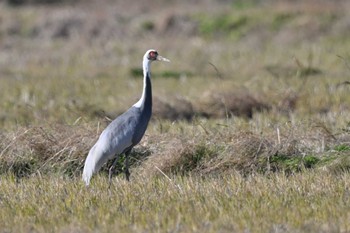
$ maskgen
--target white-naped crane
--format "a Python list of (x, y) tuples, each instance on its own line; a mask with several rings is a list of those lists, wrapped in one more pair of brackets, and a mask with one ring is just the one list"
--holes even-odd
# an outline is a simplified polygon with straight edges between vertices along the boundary
[(143, 57), (143, 72), (144, 76), (143, 81), (143, 90), (141, 98), (130, 108), (125, 112), (119, 116), (108, 125), (101, 134), (98, 140), (90, 150), (85, 162), (82, 178), (87, 187), (90, 184), (90, 180), (93, 174), (99, 171), (102, 166), (109, 160), (115, 158), (113, 164), (109, 169), (109, 182), (111, 185), (111, 180), (114, 169), (118, 161), (120, 155), (125, 154), (125, 166), (124, 170), (127, 180), (129, 181), (130, 174), (129, 169), (129, 156), (132, 148), (140, 142), (147, 128), (152, 112), (152, 98), (151, 75), (151, 63), (154, 61), (163, 61), (170, 62), (169, 60), (159, 55), (157, 51), (153, 49), (149, 49)]

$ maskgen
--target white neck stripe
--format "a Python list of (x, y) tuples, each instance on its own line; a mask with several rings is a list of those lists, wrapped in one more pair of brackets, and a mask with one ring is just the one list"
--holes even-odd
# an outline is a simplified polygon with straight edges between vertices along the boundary
[(143, 62), (143, 72), (144, 76), (143, 81), (143, 90), (142, 95), (138, 102), (136, 102), (133, 106), (140, 109), (144, 102), (146, 94), (146, 83), (147, 75), (150, 79), (150, 69), (151, 61), (146, 58), (148, 57), (144, 57)]

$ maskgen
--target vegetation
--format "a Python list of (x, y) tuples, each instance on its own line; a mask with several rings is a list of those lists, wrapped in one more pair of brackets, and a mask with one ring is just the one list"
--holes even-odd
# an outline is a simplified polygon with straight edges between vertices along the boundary
[[(137, 5), (119, 1), (10, 1), (1, 8), (0, 31), (0, 190), (0, 232), (275, 232), (350, 232), (349, 218), (350, 120), (350, 79), (349, 5), (344, 1), (323, 1), (316, 5), (311, 1), (294, 2), (284, 1), (241, 1), (197, 4), (186, 1), (169, 2), (141, 1)], [(142, 86), (140, 65), (143, 53), (150, 48), (156, 48), (161, 55), (172, 60), (169, 64), (154, 64), (152, 71), (154, 100), (153, 117), (144, 138), (132, 153), (131, 183), (125, 181), (122, 172), (123, 157), (121, 158), (112, 187), (108, 190), (107, 165), (92, 180), (91, 187), (85, 188), (80, 178), (87, 153), (105, 126), (139, 98)]]
[(288, 177), (283, 174), (273, 174), (269, 176), (256, 175), (244, 177), (237, 173), (219, 177), (202, 179), (198, 177), (175, 177), (170, 180), (165, 177), (146, 177), (135, 175), (132, 183), (128, 183), (123, 179), (117, 179), (108, 191), (108, 179), (104, 176), (96, 176), (90, 189), (85, 188), (80, 180), (59, 178), (55, 176), (24, 179), (17, 181), (11, 176), (2, 177), (1, 188), (2, 208), (0, 222), (3, 231), (27, 232), (29, 230), (41, 232), (53, 231), (70, 232), (108, 232), (116, 230), (124, 232), (154, 231), (205, 232), (230, 232), (234, 231), (269, 232), (345, 232), (349, 230), (349, 174), (345, 173), (338, 176), (321, 172), (304, 172)]

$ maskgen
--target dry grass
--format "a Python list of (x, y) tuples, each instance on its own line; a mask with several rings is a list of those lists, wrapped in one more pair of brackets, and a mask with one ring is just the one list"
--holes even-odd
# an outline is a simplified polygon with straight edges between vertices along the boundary
[(84, 131), (73, 126), (56, 125), (48, 127), (39, 126), (27, 128), (22, 128), (15, 132), (8, 135), (3, 135), (3, 139), (1, 145), (1, 174), (9, 174), (13, 173), (18, 178), (24, 177), (36, 174), (41, 174), (58, 173), (70, 176), (75, 176), (81, 172), (85, 157), (95, 138), (96, 140), (96, 133), (88, 130)]
[(150, 231), (205, 232), (269, 232), (349, 232), (349, 174), (336, 175), (323, 172), (313, 173), (307, 172), (288, 177), (282, 174), (267, 176), (256, 175), (245, 177), (238, 174), (229, 175), (219, 178), (203, 178), (190, 177), (186, 178), (175, 176), (170, 180), (164, 177), (152, 178), (141, 176), (137, 176), (131, 184), (121, 180), (113, 181), (113, 187), (108, 191), (106, 177), (97, 177), (93, 182), (93, 186), (89, 189), (84, 188), (79, 180), (69, 180), (56, 177), (45, 178), (35, 177), (17, 182), (11, 177), (3, 177), (0, 186), (2, 191), (1, 200), (0, 224), (3, 231), (28, 232), (26, 231), (43, 232), (51, 231), (60, 232), (108, 232), (116, 230), (126, 232)]
[[(147, 0), (133, 4), (127, 1), (91, 1), (72, 4), (67, 0), (64, 4), (11, 6), (2, 3), (0, 10), (0, 179), (0, 232), (7, 232), (292, 232), (350, 232), (349, 217), (350, 122), (349, 67), (349, 4), (345, 1), (293, 1), (270, 1), (200, 2), (176, 1), (164, 2)], [(155, 63), (152, 68), (152, 79), (154, 98), (154, 115), (144, 138), (132, 154), (131, 183), (127, 183), (122, 176), (117, 175), (111, 190), (107, 189), (107, 165), (93, 178), (91, 187), (86, 189), (80, 179), (83, 163), (87, 153), (108, 122), (129, 107), (139, 98), (142, 88), (140, 64), (143, 51), (153, 47), (173, 62), (169, 64)]]
[[(235, 171), (239, 171), (243, 174), (259, 173), (266, 174), (278, 171), (289, 173), (299, 172), (309, 168), (330, 170), (335, 171), (339, 169), (344, 171), (348, 169), (349, 164), (345, 162), (336, 169), (332, 168), (337, 159), (346, 158), (349, 154), (349, 134), (345, 132), (331, 132), (325, 126), (302, 124), (304, 125), (289, 125), (277, 128), (266, 128), (261, 132), (254, 130), (238, 129), (228, 125), (216, 126), (212, 128), (209, 124), (199, 124), (179, 133), (169, 133), (145, 139), (145, 144), (152, 145), (151, 154), (140, 168), (146, 172), (145, 176), (149, 176), (155, 173), (159, 173), (159, 169), (169, 175), (174, 174), (190, 174), (203, 176), (229, 174)], [(217, 129), (222, 126), (222, 130)]]
[(199, 109), (198, 111), (203, 115), (210, 118), (227, 118), (233, 116), (252, 118), (254, 112), (265, 111), (269, 111), (269, 106), (261, 100), (259, 100), (246, 91), (238, 90), (233, 91), (221, 93), (216, 91), (211, 93), (205, 93), (201, 98), (201, 102), (198, 107)]
[[(191, 127), (186, 125), (178, 128), (172, 128), (178, 132), (170, 132), (166, 122), (158, 122), (159, 128), (144, 138), (141, 146), (137, 147), (133, 155), (133, 170), (145, 172), (145, 176), (152, 176), (159, 173), (159, 169), (166, 174), (198, 175), (202, 176), (211, 175), (220, 175), (239, 171), (243, 174), (249, 174), (257, 172), (264, 174), (277, 171), (283, 171), (289, 173), (299, 172), (307, 168), (316, 168), (329, 169), (333, 171), (350, 169), (350, 164), (346, 159), (350, 151), (350, 135), (346, 132), (332, 132), (327, 126), (314, 124), (292, 125), (275, 128), (266, 127), (261, 134), (257, 129), (249, 130), (230, 126), (230, 122), (225, 123), (229, 125), (211, 126), (209, 122), (199, 122)], [(45, 175), (56, 174), (76, 177), (80, 177), (85, 156), (95, 141), (101, 130), (89, 130), (78, 124), (74, 126), (55, 125), (51, 126), (46, 125), (18, 129), (18, 131), (2, 135), (1, 146), (1, 174), (14, 174), (19, 178), (39, 174)], [(217, 130), (220, 126), (225, 130)], [(104, 170), (108, 170), (107, 164)]]

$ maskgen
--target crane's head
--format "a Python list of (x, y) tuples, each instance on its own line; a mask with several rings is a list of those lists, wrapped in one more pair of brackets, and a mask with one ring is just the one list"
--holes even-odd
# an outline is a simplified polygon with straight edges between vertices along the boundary
[(157, 51), (153, 49), (151, 49), (147, 51), (144, 56), (144, 60), (147, 59), (149, 61), (163, 61), (170, 62), (170, 60), (159, 55)]

